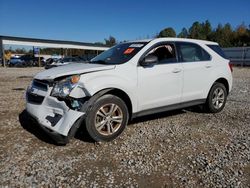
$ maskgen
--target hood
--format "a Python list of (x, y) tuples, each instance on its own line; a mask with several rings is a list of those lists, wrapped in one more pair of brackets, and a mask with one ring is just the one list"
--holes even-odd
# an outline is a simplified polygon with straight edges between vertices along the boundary
[(115, 67), (115, 65), (106, 65), (98, 64), (80, 63), (73, 63), (71, 64), (70, 64), (53, 68), (43, 71), (39, 73), (34, 77), (35, 79), (46, 80), (52, 80), (56, 78), (69, 75), (80, 74), (91, 72), (114, 69)]

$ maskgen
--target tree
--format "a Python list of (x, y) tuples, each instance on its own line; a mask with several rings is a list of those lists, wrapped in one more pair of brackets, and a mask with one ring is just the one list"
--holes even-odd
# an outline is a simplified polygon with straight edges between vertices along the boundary
[(201, 24), (202, 28), (202, 34), (204, 38), (202, 39), (209, 40), (210, 40), (211, 35), (212, 31), (212, 27), (210, 22), (207, 20), (206, 19), (205, 23), (203, 23)]
[(24, 48), (17, 48), (15, 51), (15, 53), (19, 54), (23, 54), (27, 53), (26, 49)]
[(101, 46), (105, 44), (102, 42), (96, 42), (93, 44), (98, 45), (100, 45)]
[(159, 33), (158, 38), (165, 37), (176, 37), (176, 33), (174, 29), (171, 27), (169, 27), (164, 29)]
[(202, 24), (200, 24), (197, 20), (196, 23), (195, 21), (189, 29), (189, 37), (193, 39), (204, 39), (206, 38), (203, 33), (202, 30)]
[(188, 36), (189, 34), (187, 29), (185, 28), (183, 28), (181, 32), (178, 34), (178, 38), (188, 38)]
[(214, 36), (213, 40), (217, 42), (218, 42), (222, 47), (224, 42), (223, 35), (223, 28), (222, 24), (218, 24), (217, 27), (214, 32)]
[(247, 31), (247, 35), (248, 37), (246, 43), (247, 41), (247, 46), (250, 46), (250, 26), (249, 24)]
[[(181, 32), (178, 35), (178, 37), (183, 38), (189, 38), (205, 40), (213, 41), (217, 42), (223, 47), (244, 46), (250, 46), (250, 25), (248, 25), (248, 27), (243, 23), (240, 25), (235, 29), (233, 29), (229, 23), (228, 23), (224, 25), (220, 24), (219, 23), (217, 27), (213, 29), (209, 20), (204, 21), (206, 22), (197, 22), (199, 21), (194, 22), (190, 28), (183, 28)], [(164, 29), (156, 36), (159, 37), (175, 37), (176, 35), (174, 29), (170, 27)]]
[(223, 26), (222, 24), (218, 24), (218, 25), (213, 34), (211, 38), (211, 40), (218, 42), (221, 45), (219, 46), (226, 47), (232, 47), (233, 45), (233, 41), (235, 37), (231, 26), (229, 23), (228, 23)]
[(210, 40), (212, 33), (212, 27), (209, 21), (207, 19), (205, 22), (199, 23), (198, 21), (194, 22), (190, 28), (189, 29), (189, 38), (205, 40)]
[(235, 37), (235, 36), (232, 29), (231, 25), (228, 23), (226, 24), (225, 24), (222, 30), (222, 36), (223, 42), (222, 46), (225, 47), (232, 47), (233, 45), (233, 41)]
[[(62, 50), (58, 48), (41, 48), (40, 51), (41, 54), (53, 55), (54, 54), (61, 54), (62, 52)], [(33, 50), (30, 52), (33, 53)]]
[(116, 45), (117, 43), (116, 39), (112, 36), (108, 36), (110, 37), (108, 39), (104, 39), (105, 41), (105, 43), (106, 45), (111, 47), (112, 46)]
[(237, 46), (241, 46), (250, 45), (250, 35), (249, 30), (243, 22), (242, 24), (237, 27), (235, 31), (235, 36), (234, 45)]

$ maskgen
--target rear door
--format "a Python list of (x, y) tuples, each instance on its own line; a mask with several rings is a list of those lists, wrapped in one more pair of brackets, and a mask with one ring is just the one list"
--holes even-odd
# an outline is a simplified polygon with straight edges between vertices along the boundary
[(200, 46), (198, 44), (186, 42), (178, 42), (176, 44), (178, 52), (178, 56), (179, 62), (181, 62), (183, 66), (183, 82), (182, 97), (181, 102), (185, 102), (197, 100), (206, 98), (205, 94), (207, 90), (207, 88), (210, 83), (211, 71), (214, 67), (211, 61), (211, 56)]

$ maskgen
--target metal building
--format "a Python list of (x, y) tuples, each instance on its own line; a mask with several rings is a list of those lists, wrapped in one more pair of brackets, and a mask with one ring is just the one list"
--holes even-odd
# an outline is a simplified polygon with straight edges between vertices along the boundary
[(96, 54), (96, 55), (108, 49), (110, 47), (95, 44), (91, 43), (78, 42), (74, 41), (51, 40), (46, 39), (28, 38), (21, 37), (5, 36), (0, 36), (0, 60), (2, 59), (4, 67), (5, 65), (4, 54), (5, 52), (4, 45), (20, 45), (24, 46), (37, 47), (58, 48), (63, 50), (64, 49), (79, 49), (91, 51), (91, 52)]

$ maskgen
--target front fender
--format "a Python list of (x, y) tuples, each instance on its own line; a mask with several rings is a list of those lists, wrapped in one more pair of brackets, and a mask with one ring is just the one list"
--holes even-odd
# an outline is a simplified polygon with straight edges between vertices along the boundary
[(82, 81), (83, 85), (78, 87), (84, 91), (85, 96), (93, 96), (97, 93), (103, 90), (110, 89), (118, 89), (122, 91), (127, 94), (130, 99), (132, 106), (133, 112), (137, 112), (137, 99), (136, 95), (137, 89), (137, 82), (131, 80), (133, 79), (129, 78), (125, 78), (120, 76), (114, 75), (102, 75), (100, 76), (96, 75), (92, 75), (90, 78), (89, 76), (83, 80)]

